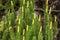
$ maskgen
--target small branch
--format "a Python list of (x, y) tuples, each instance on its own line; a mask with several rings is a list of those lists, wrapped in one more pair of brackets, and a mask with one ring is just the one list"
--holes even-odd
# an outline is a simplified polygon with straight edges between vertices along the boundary
[(43, 12), (45, 11), (41, 8), (35, 8), (35, 12), (36, 10), (39, 11), (43, 11)]
[(60, 31), (60, 28), (56, 29), (59, 31)]
[[(44, 13), (44, 9), (40, 8), (35, 8), (35, 11), (43, 11)], [(60, 12), (60, 10), (52, 10), (52, 12)]]
[(57, 0), (53, 2), (49, 5), (49, 7), (57, 3), (58, 2), (60, 1)]

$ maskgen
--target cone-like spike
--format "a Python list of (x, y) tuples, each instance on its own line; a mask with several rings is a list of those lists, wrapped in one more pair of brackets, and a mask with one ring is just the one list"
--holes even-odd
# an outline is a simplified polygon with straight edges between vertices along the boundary
[(54, 15), (55, 19), (55, 23), (57, 18), (56, 15), (55, 17)]
[(50, 23), (50, 29), (52, 29), (52, 20)]
[(32, 26), (34, 23), (34, 18), (32, 21)]
[(27, 1), (27, 7), (29, 7), (29, 1)]
[(28, 26), (27, 24), (26, 31), (28, 31)]
[(49, 14), (51, 14), (52, 8), (50, 6)]
[(40, 32), (42, 32), (42, 25), (40, 28)]
[(13, 6), (13, 1), (11, 1), (11, 5)]

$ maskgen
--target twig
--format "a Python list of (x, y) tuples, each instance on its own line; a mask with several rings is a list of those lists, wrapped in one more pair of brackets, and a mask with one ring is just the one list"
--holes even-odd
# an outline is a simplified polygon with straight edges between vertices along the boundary
[(56, 29), (59, 31), (60, 31), (60, 28)]
[[(44, 9), (40, 8), (35, 8), (35, 11), (43, 11), (44, 13)], [(60, 10), (52, 10), (52, 12), (60, 12)]]
[(57, 3), (58, 2), (60, 1), (57, 0), (55, 1), (49, 5), (49, 7)]

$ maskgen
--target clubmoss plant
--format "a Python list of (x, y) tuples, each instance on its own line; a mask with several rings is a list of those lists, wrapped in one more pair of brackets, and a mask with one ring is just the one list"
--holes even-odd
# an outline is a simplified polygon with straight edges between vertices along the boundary
[[(0, 8), (2, 7), (3, 9), (5, 9), (5, 13), (6, 15), (5, 15), (2, 17), (2, 21), (0, 22), (0, 35), (1, 35), (0, 40), (44, 40), (45, 39), (45, 40), (53, 40), (53, 37), (57, 35), (57, 20), (56, 20), (57, 19), (56, 16), (54, 16), (56, 18), (54, 19), (54, 24), (53, 24), (53, 21), (52, 21), (52, 15), (51, 15), (51, 12), (52, 12), (52, 7), (50, 7), (50, 9), (48, 10), (48, 0), (46, 0), (46, 6), (45, 6), (45, 11), (44, 11), (44, 20), (43, 21), (44, 21), (44, 26), (45, 28), (43, 29), (43, 26), (42, 26), (41, 19), (42, 18), (41, 15), (38, 16), (36, 14), (35, 11), (34, 11), (35, 9), (34, 9), (35, 4), (34, 4), (34, 0), (18, 0), (19, 1), (19, 5), (20, 5), (19, 10), (20, 10), (19, 14), (18, 15), (16, 15), (16, 12), (14, 8), (17, 1), (17, 0), (10, 0), (5, 4), (5, 6), (2, 5), (1, 0), (0, 0)], [(55, 25), (53, 29), (53, 25)], [(45, 31), (43, 34), (43, 30)], [(2, 10), (1, 8), (0, 10)], [(8, 4), (10, 4), (8, 5)], [(20, 15), (18, 16), (18, 15)], [(54, 34), (54, 33), (56, 33)], [(43, 39), (43, 38), (45, 38)], [(3, 6), (3, 7), (2, 6)], [(2, 34), (2, 35), (1, 34)], [(44, 34), (44, 35), (43, 35)]]

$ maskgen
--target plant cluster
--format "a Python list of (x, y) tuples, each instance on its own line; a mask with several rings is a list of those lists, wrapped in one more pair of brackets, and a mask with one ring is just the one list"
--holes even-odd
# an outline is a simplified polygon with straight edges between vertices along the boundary
[[(5, 11), (6, 15), (2, 17), (2, 21), (0, 23), (0, 40), (45, 40), (43, 39), (48, 40), (53, 40), (53, 37), (57, 35), (57, 19), (56, 21), (57, 17), (55, 16), (54, 24), (52, 22), (52, 18), (51, 14), (52, 8), (50, 7), (49, 13), (48, 10), (48, 0), (46, 0), (46, 5), (44, 13), (44, 28), (45, 26), (44, 31), (43, 33), (43, 28), (41, 24), (41, 15), (40, 15), (37, 17), (36, 13), (34, 11), (34, 0), (19, 0), (20, 5), (19, 9), (19, 13), (17, 16), (14, 8), (15, 2), (18, 0), (11, 0), (7, 3), (9, 3), (8, 7), (10, 4), (10, 7), (5, 8)], [(0, 0), (0, 2), (1, 4), (1, 0)], [(52, 26), (54, 25), (54, 27)], [(7, 5), (7, 4), (6, 3), (6, 5)], [(9, 8), (10, 8), (10, 9), (9, 10)]]

